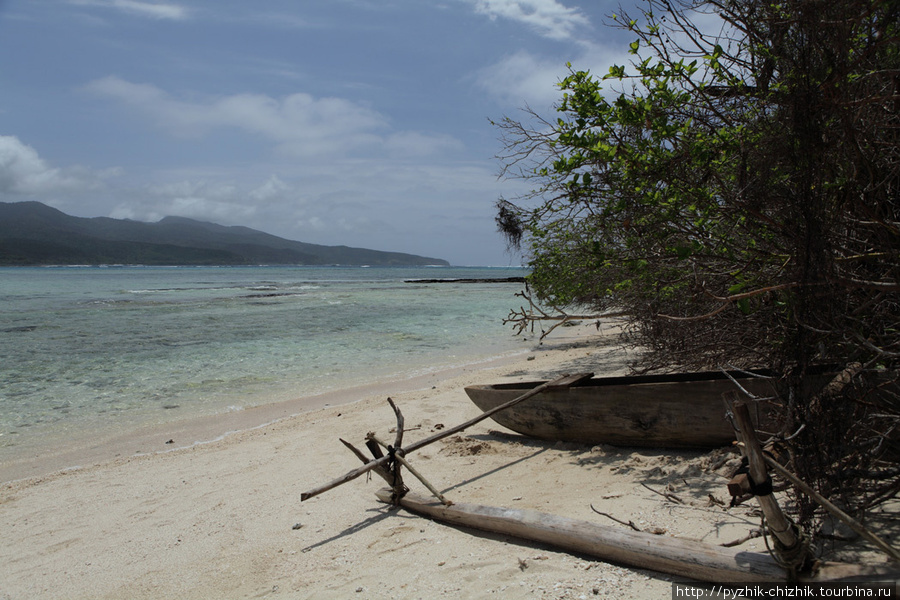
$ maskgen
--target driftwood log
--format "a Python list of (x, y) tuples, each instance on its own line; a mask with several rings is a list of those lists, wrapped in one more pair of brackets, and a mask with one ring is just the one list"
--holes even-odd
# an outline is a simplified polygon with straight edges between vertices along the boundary
[[(551, 545), (560, 549), (589, 555), (610, 562), (667, 573), (694, 580), (724, 583), (741, 583), (787, 581), (791, 575), (769, 554), (740, 550), (707, 544), (702, 542), (622, 529), (530, 510), (504, 508), (459, 502), (449, 506), (414, 493), (409, 493), (400, 500), (400, 506), (415, 513), (454, 525), (460, 525)], [(813, 582), (839, 580), (853, 578), (874, 581), (896, 580), (900, 575), (900, 571), (890, 565), (867, 566), (825, 562), (813, 575), (801, 575), (799, 580)], [(384, 488), (375, 494), (380, 501), (390, 502), (392, 491)]]

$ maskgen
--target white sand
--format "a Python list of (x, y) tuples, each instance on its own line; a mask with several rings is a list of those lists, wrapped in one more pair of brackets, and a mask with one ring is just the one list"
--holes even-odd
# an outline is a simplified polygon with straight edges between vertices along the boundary
[[(340, 436), (361, 446), (366, 432), (374, 430), (390, 440), (395, 420), (384, 398), (392, 396), (406, 417), (406, 443), (474, 417), (479, 412), (463, 393), (464, 385), (518, 379), (537, 379), (574, 371), (625, 373), (625, 355), (613, 346), (586, 343), (597, 333), (582, 327), (509, 364), (479, 367), (359, 393), (361, 402), (317, 409), (211, 442), (154, 454), (136, 455), (125, 441), (13, 467), (8, 473), (28, 472), (79, 459), (89, 466), (24, 479), (0, 485), (0, 600), (43, 598), (87, 599), (238, 598), (671, 598), (671, 577), (600, 562), (513, 539), (449, 527), (378, 503), (373, 494), (383, 481), (359, 479), (301, 504), (299, 495), (360, 465), (338, 440)], [(452, 500), (526, 508), (618, 526), (592, 511), (591, 506), (646, 530), (718, 543), (738, 538), (760, 525), (752, 504), (726, 510), (708, 499), (727, 500), (725, 472), (727, 453), (671, 452), (541, 443), (524, 437), (497, 434), (503, 429), (488, 419), (471, 429), (414, 453), (409, 459)], [(182, 442), (216, 432), (208, 423), (202, 428), (176, 427), (139, 436), (138, 450), (165, 450), (167, 438)], [(669, 488), (688, 504), (674, 504), (643, 485), (659, 491)], [(743, 545), (745, 549), (765, 550), (759, 538)], [(415, 479), (406, 477), (409, 487), (427, 494)], [(282, 405), (258, 418), (290, 410)]]

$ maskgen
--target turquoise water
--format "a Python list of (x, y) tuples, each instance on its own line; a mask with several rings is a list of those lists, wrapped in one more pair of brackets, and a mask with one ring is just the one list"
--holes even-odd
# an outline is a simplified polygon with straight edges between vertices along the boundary
[(107, 268), (0, 268), (0, 453), (45, 437), (53, 440), (69, 431), (138, 425), (226, 411), (344, 388), (376, 379), (414, 376), (450, 366), (469, 364), (521, 350), (523, 345), (502, 322), (523, 284), (405, 283), (407, 279), (505, 277), (524, 274), (520, 269), (465, 268), (188, 267), (179, 268), (115, 267)]

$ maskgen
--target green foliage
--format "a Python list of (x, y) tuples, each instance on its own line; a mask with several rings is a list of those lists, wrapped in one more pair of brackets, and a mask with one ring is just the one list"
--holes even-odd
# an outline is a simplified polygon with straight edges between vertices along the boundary
[[(623, 15), (614, 18), (638, 38), (628, 46), (633, 59), (630, 66), (614, 65), (601, 77), (572, 68), (559, 84), (562, 94), (551, 135), (508, 122), (505, 127), (518, 135), (511, 146), (531, 145), (527, 153), (509, 155), (513, 163), (544, 151), (533, 168), (522, 173), (541, 183), (529, 200), (538, 200), (537, 206), (519, 213), (534, 273), (530, 283), (540, 298), (555, 305), (583, 304), (600, 310), (625, 307), (633, 316), (633, 331), (651, 335), (640, 340), (667, 353), (653, 358), (659, 364), (678, 362), (707, 366), (723, 362), (788, 364), (813, 360), (805, 334), (785, 325), (797, 319), (797, 302), (815, 304), (836, 271), (835, 259), (850, 250), (827, 244), (830, 233), (846, 236), (848, 201), (868, 193), (851, 172), (884, 162), (874, 151), (888, 142), (869, 127), (868, 156), (848, 159), (842, 140), (856, 124), (850, 110), (890, 78), (875, 73), (878, 65), (897, 64), (897, 45), (883, 39), (897, 33), (894, 4), (877, 0), (841, 3), (822, 12), (822, 3), (806, 0), (785, 4), (749, 0), (705, 2), (697, 7), (714, 10), (725, 22), (724, 34), (711, 39), (666, 0), (653, 0), (640, 20)], [(708, 347), (709, 331), (721, 340), (724, 322), (736, 332), (728, 350)], [(673, 318), (699, 318), (716, 313), (690, 330)], [(838, 343), (833, 359), (846, 360), (849, 348)], [(893, 169), (879, 174), (895, 185)], [(757, 296), (732, 299), (738, 289)], [(685, 348), (682, 355), (673, 354), (671, 347)], [(679, 47), (673, 39), (690, 40)]]
[[(820, 469), (809, 476), (825, 486), (854, 463), (845, 444), (819, 456), (815, 446), (832, 443), (833, 429), (848, 422), (830, 422), (821, 399), (812, 400), (804, 375), (814, 363), (862, 364), (868, 376), (894, 381), (900, 364), (900, 200), (900, 4), (892, 0), (819, 1), (709, 0), (679, 6), (667, 0), (648, 0), (641, 19), (618, 14), (613, 20), (638, 38), (629, 45), (631, 65), (613, 65), (603, 77), (572, 68), (559, 84), (561, 97), (554, 120), (537, 119), (535, 128), (507, 119), (501, 126), (506, 140), (505, 171), (533, 180), (538, 187), (512, 206), (533, 272), (529, 283), (540, 301), (556, 306), (572, 305), (626, 312), (631, 340), (642, 349), (642, 368), (766, 366), (787, 374), (782, 382), (789, 403), (781, 406), (785, 434), (801, 423), (810, 425), (795, 442)], [(900, 456), (897, 439), (886, 434), (898, 421), (879, 418), (898, 412), (900, 393), (882, 405), (872, 399), (876, 385), (869, 378), (842, 414), (857, 411), (852, 431), (860, 445), (890, 446)], [(723, 24), (713, 36), (690, 20), (701, 12), (716, 13)], [(882, 417), (864, 417), (877, 404)]]

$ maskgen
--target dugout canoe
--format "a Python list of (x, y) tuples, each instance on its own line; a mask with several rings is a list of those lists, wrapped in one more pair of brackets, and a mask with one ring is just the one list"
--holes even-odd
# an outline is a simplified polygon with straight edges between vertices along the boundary
[[(734, 431), (726, 416), (722, 393), (745, 390), (760, 398), (775, 397), (774, 379), (766, 371), (713, 371), (676, 374), (609, 377), (585, 377), (569, 385), (552, 387), (517, 405), (491, 416), (497, 423), (515, 432), (544, 440), (641, 447), (690, 448), (712, 448), (731, 444), (735, 439)], [(465, 391), (474, 404), (484, 412), (496, 407), (543, 383), (539, 381), (466, 386)], [(772, 406), (767, 401), (755, 402), (752, 411), (755, 427), (771, 425), (766, 416)]]

